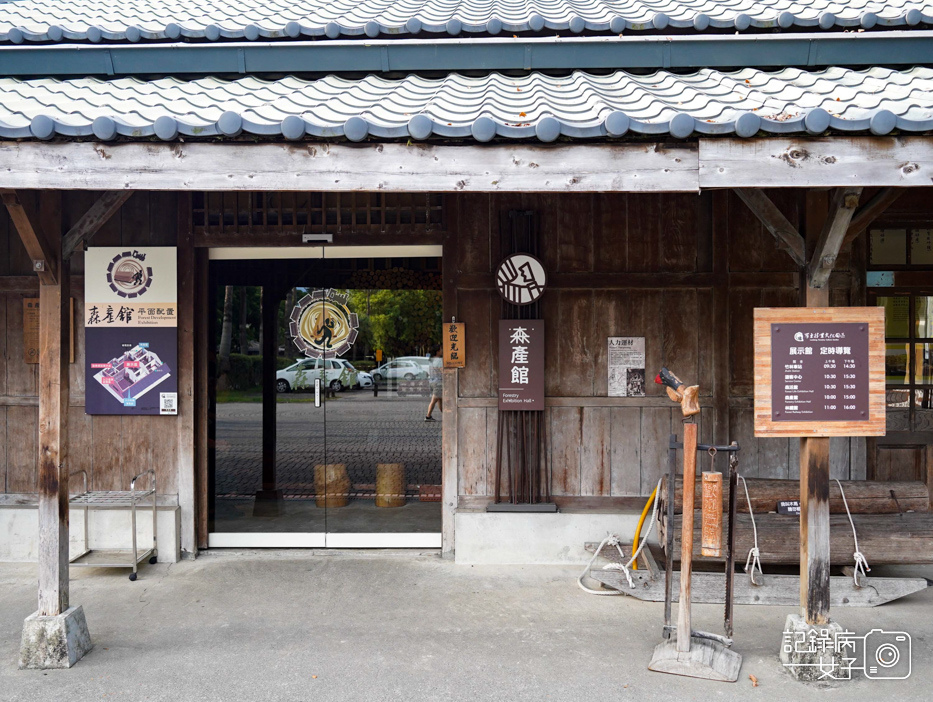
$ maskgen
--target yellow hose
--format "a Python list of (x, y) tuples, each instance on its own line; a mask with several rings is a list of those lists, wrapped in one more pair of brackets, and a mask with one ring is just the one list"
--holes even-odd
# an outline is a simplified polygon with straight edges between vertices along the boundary
[[(642, 512), (636, 528), (632, 549), (636, 549), (640, 541), (640, 533), (647, 515), (657, 495), (658, 488), (656, 486), (654, 490), (651, 494)], [(632, 565), (632, 570), (638, 570), (637, 558)]]

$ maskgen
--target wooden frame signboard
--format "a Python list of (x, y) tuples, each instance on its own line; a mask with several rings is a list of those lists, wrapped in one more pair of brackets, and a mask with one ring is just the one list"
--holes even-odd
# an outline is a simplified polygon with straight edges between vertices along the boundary
[(754, 310), (754, 348), (755, 370), (754, 419), (755, 437), (883, 436), (885, 432), (885, 370), (884, 307), (850, 307), (845, 308), (758, 308)]

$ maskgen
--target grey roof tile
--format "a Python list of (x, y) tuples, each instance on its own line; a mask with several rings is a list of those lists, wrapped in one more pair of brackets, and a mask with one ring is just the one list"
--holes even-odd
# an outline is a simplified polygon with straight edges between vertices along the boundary
[(171, 77), (148, 81), (135, 78), (61, 80), (46, 78), (31, 80), (0, 78), (0, 138), (80, 137), (84, 136), (141, 138), (156, 135), (164, 138), (226, 136), (241, 132), (260, 136), (376, 138), (474, 138), (485, 141), (495, 137), (552, 140), (559, 135), (572, 138), (597, 138), (634, 133), (685, 137), (691, 134), (738, 134), (812, 132), (822, 121), (835, 130), (886, 133), (895, 128), (907, 132), (933, 131), (933, 68), (917, 67), (906, 70), (875, 68), (860, 71), (840, 68), (809, 72), (793, 68), (770, 72), (750, 68), (729, 72), (707, 69), (684, 75), (661, 71), (645, 76), (620, 71), (602, 76), (578, 71), (560, 78), (533, 72), (519, 77), (496, 74), (476, 77), (453, 73), (436, 80), (413, 75), (395, 81), (372, 75), (354, 80), (332, 75), (311, 82), (291, 76), (270, 82), (249, 76), (231, 82), (212, 77), (186, 81)]
[(185, 0), (7, 0), (0, 2), (0, 41), (19, 43), (26, 41), (136, 41), (192, 38), (213, 40), (404, 35), (448, 35), (529, 31), (596, 32), (675, 28), (746, 30), (750, 28), (833, 28), (912, 27), (922, 23), (933, 24), (933, 4), (928, 0), (536, 0), (294, 0), (224, 0), (208, 3)]

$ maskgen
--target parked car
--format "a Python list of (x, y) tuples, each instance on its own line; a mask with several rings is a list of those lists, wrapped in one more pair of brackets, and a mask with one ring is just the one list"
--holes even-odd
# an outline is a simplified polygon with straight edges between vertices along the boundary
[[(373, 386), (374, 381), (371, 374), (358, 371), (350, 362), (342, 359), (298, 359), (295, 363), (282, 370), (278, 371), (276, 375), (276, 390), (283, 393), (313, 387), (316, 378), (322, 378), (323, 382), (336, 392), (355, 387), (364, 388)], [(320, 376), (323, 370), (325, 376)]]
[(420, 364), (412, 360), (396, 359), (380, 366), (372, 371), (372, 377), (376, 382), (406, 380), (413, 380), (419, 378), (428, 378), (427, 370)]
[(419, 365), (425, 372), (429, 372), (431, 363), (431, 356), (403, 356), (394, 358), (395, 361), (410, 361)]

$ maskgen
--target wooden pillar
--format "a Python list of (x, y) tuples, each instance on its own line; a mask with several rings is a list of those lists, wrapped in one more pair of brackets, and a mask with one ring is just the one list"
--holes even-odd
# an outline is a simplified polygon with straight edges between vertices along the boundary
[(177, 322), (178, 344), (178, 414), (175, 421), (175, 429), (178, 448), (177, 468), (178, 472), (178, 499), (181, 510), (181, 550), (188, 558), (197, 556), (196, 519), (195, 435), (195, 381), (194, 377), (195, 361), (195, 291), (196, 285), (195, 250), (190, 217), (191, 211), (190, 194), (179, 194), (177, 218), (178, 312)]
[(70, 297), (70, 270), (68, 262), (61, 257), (61, 192), (50, 192), (41, 194), (40, 205), (41, 237), (43, 232), (48, 234), (48, 252), (53, 259), (52, 266), (57, 272), (56, 283), (40, 283), (39, 370), (39, 472), (38, 480), (39, 500), (39, 544), (38, 611), (40, 616), (57, 616), (69, 608), (69, 533), (68, 474), (66, 450), (67, 442), (67, 418), (69, 397)]
[[(813, 625), (824, 625), (829, 621), (830, 575), (829, 484), (829, 438), (800, 438), (800, 597), (801, 609), (807, 623)], [(806, 196), (806, 240), (809, 259), (823, 228), (827, 214), (827, 192), (810, 192)], [(829, 282), (821, 288), (811, 287), (805, 269), (801, 274), (804, 279), (800, 287), (805, 307), (829, 307)]]
[(261, 341), (262, 359), (262, 390), (263, 394), (262, 409), (262, 489), (264, 493), (276, 490), (276, 378), (278, 297), (273, 286), (263, 286), (261, 303), (262, 331), (263, 336)]
[[(455, 514), (458, 498), (458, 369), (443, 369), (442, 374), (443, 379), (442, 426), (442, 553), (446, 559), (453, 556), (455, 545)], [(460, 196), (448, 194), (444, 196), (444, 209), (447, 227), (443, 242), (442, 257), (442, 288), (443, 322), (450, 322), (452, 318), (457, 317), (458, 257), (459, 216)]]

